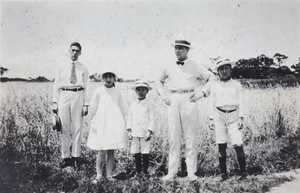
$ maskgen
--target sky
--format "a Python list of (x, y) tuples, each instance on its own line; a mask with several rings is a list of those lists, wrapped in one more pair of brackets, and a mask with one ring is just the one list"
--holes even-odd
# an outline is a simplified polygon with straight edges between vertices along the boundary
[(98, 73), (110, 66), (123, 79), (136, 79), (153, 80), (156, 74), (158, 74), (164, 65), (175, 65), (176, 58), (171, 44), (177, 39), (189, 40), (194, 48), (189, 53), (189, 58), (208, 67), (212, 66), (210, 58), (222, 57), (233, 60), (253, 58), (263, 54), (271, 58), (276, 52), (289, 56), (285, 64), (289, 66), (298, 63), (300, 55), (300, 0), (200, 0), (188, 0), (182, 1), (172, 0), (148, 0), (134, 1), (130, 0), (116, 1), (101, 0), (103, 1), (1, 1), (0, 65), (10, 70), (3, 76), (24, 78), (42, 76), (50, 79), (54, 78), (56, 68), (61, 64), (69, 60), (69, 44), (77, 40), (82, 46), (82, 53), (79, 60), (88, 67), (90, 74)]

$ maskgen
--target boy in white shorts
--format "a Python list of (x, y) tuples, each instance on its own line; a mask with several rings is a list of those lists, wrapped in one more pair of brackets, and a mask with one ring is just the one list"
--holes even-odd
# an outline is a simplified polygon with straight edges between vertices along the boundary
[(136, 81), (132, 89), (135, 90), (138, 97), (136, 100), (131, 103), (129, 110), (127, 122), (127, 126), (128, 136), (131, 141), (132, 139), (131, 148), (131, 152), (134, 156), (135, 160), (136, 172), (137, 174), (141, 174), (142, 168), (144, 174), (148, 174), (149, 160), (150, 144), (150, 140), (153, 133), (154, 121), (154, 115), (153, 108), (150, 102), (146, 97), (147, 93), (152, 89), (148, 83), (144, 81)]
[(218, 74), (220, 78), (219, 80), (211, 83), (210, 88), (210, 98), (209, 103), (210, 117), (210, 121), (209, 125), (210, 129), (215, 129), (216, 137), (216, 143), (218, 144), (219, 152), (219, 160), (222, 180), (226, 180), (228, 177), (226, 169), (226, 165), (227, 133), (228, 133), (237, 156), (241, 174), (240, 180), (244, 179), (247, 175), (246, 170), (245, 154), (244, 153), (242, 135), (244, 111), (244, 104), (241, 85), (238, 81), (231, 79), (232, 67), (235, 63), (227, 59), (219, 61), (214, 69)]

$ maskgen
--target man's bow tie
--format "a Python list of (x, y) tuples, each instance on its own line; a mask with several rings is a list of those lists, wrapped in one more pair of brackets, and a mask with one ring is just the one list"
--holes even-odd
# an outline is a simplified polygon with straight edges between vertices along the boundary
[(177, 60), (177, 64), (180, 65), (184, 65), (184, 62), (178, 61)]

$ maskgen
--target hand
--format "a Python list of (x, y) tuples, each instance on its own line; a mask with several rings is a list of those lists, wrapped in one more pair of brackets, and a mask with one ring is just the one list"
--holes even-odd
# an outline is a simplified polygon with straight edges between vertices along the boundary
[(200, 91), (201, 92), (197, 92), (191, 95), (190, 98), (190, 102), (195, 102), (204, 97), (204, 92)]
[(145, 141), (149, 141), (150, 140), (152, 135), (152, 131), (148, 130), (145, 136)]
[(128, 129), (127, 132), (129, 140), (132, 140), (133, 139), (132, 134), (132, 133), (131, 129)]
[(88, 113), (88, 106), (86, 105), (85, 104), (82, 110), (82, 116), (86, 116)]
[(214, 124), (214, 120), (212, 119), (210, 119), (209, 126), (210, 129), (213, 130), (214, 130), (215, 126)]
[(55, 101), (53, 104), (52, 110), (54, 114), (58, 115), (58, 105)]
[(243, 129), (244, 125), (243, 117), (239, 117), (238, 120), (238, 128), (239, 130)]
[(161, 96), (161, 98), (165, 103), (166, 105), (170, 106), (171, 102), (170, 98), (166, 96)]

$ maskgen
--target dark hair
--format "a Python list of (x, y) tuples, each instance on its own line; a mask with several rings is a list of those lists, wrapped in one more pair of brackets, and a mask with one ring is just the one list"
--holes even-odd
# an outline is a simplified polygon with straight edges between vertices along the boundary
[(72, 44), (71, 42), (70, 48), (73, 46), (75, 46), (79, 48), (81, 52), (82, 48), (81, 45), (77, 42), (73, 42)]

